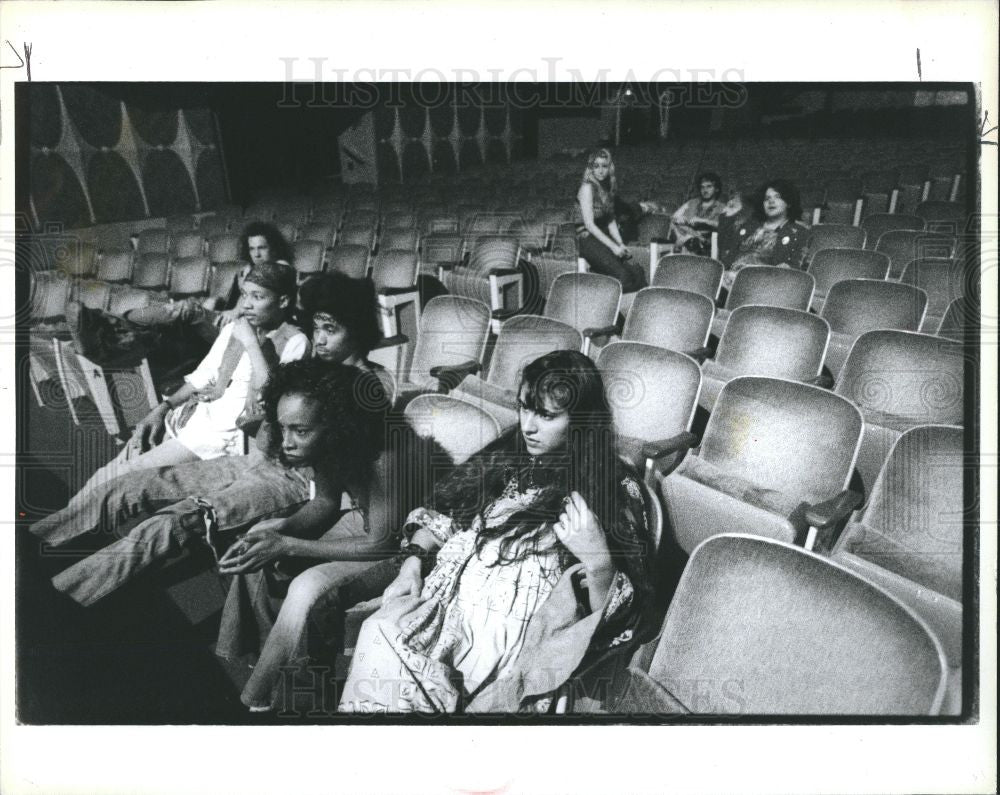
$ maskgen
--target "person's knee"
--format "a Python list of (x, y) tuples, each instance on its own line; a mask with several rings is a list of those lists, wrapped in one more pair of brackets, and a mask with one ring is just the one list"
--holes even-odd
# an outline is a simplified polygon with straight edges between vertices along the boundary
[(328, 580), (320, 575), (313, 569), (309, 569), (295, 577), (289, 587), (283, 608), (306, 617), (310, 615), (315, 611), (334, 609), (338, 600), (338, 588), (330, 586)]

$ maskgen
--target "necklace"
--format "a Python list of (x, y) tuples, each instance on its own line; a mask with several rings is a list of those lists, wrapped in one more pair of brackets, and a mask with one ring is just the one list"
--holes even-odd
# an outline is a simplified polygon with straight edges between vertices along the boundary
[[(505, 468), (505, 486), (500, 498), (512, 499), (522, 492), (520, 480), (521, 481), (519, 469), (509, 466)], [(534, 470), (537, 459), (533, 455), (529, 462), (529, 466), (526, 475), (526, 488), (523, 490), (530, 490), (535, 488), (534, 475)]]

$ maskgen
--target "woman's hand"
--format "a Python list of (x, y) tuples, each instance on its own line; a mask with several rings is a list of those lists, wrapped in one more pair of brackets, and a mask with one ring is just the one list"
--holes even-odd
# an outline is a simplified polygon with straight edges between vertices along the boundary
[(419, 558), (413, 556), (405, 559), (397, 577), (386, 589), (383, 594), (383, 602), (404, 597), (419, 597), (423, 586), (423, 581), (420, 574), (421, 562)]
[(282, 519), (271, 519), (259, 522), (243, 537), (242, 541), (231, 546), (219, 561), (218, 568), (220, 573), (230, 575), (250, 573), (287, 554), (288, 546), (288, 538), (280, 532), (286, 520)]
[(630, 256), (630, 252), (627, 246), (623, 244), (619, 243), (615, 243), (611, 248), (612, 252), (619, 257), (623, 257)]
[(564, 509), (554, 527), (557, 536), (562, 543), (590, 571), (611, 569), (611, 558), (600, 521), (587, 505), (583, 497), (574, 490), (565, 501)]

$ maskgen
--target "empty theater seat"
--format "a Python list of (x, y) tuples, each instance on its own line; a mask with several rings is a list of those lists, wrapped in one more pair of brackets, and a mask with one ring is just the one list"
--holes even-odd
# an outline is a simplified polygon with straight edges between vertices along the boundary
[(942, 643), (949, 666), (948, 712), (958, 714), (960, 703), (960, 677), (962, 664), (963, 538), (964, 501), (963, 497), (964, 459), (962, 429), (955, 426), (920, 426), (903, 433), (894, 445), (866, 507), (841, 533), (832, 551), (832, 559), (885, 589), (923, 618)]
[(689, 553), (703, 540), (721, 532), (745, 532), (790, 541), (807, 542), (809, 529), (804, 513), (809, 507), (834, 502), (823, 508), (837, 515), (830, 523), (843, 519), (855, 504), (847, 491), (863, 430), (862, 415), (850, 401), (818, 387), (774, 378), (742, 377), (730, 381), (721, 391), (696, 454), (689, 454), (674, 473), (662, 480), (661, 488), (670, 530), (679, 546)]
[(755, 375), (790, 379), (803, 382), (817, 379), (820, 375), (829, 337), (829, 325), (822, 318), (806, 312), (778, 307), (748, 305), (740, 307), (733, 311), (719, 344), (715, 357), (702, 365), (703, 383), (699, 402), (708, 412), (712, 410), (721, 389), (733, 378), (743, 375)]
[(745, 305), (766, 305), (804, 311), (808, 309), (815, 290), (815, 279), (811, 274), (799, 270), (769, 266), (751, 266), (739, 269), (729, 290), (724, 307), (716, 310), (712, 325), (711, 333), (721, 338), (733, 310)]
[(836, 381), (835, 392), (857, 405), (865, 418), (865, 431), (857, 466), (865, 491), (870, 492), (892, 446), (903, 432), (917, 426), (930, 424), (961, 425), (963, 417), (963, 386), (965, 359), (961, 344), (941, 337), (896, 330), (879, 330), (865, 333), (856, 339)]
[(611, 712), (755, 716), (782, 715), (883, 715), (922, 716), (940, 714), (945, 684), (945, 666), (941, 644), (912, 611), (884, 590), (827, 559), (777, 541), (740, 535), (724, 535), (708, 540), (695, 551), (685, 569), (669, 609), (647, 669), (634, 665)]
[(838, 281), (831, 289), (820, 315), (830, 324), (831, 334), (824, 365), (834, 377), (838, 375), (857, 337), (869, 331), (881, 329), (896, 329), (910, 331), (918, 331), (924, 317), (927, 304), (927, 295), (923, 290), (897, 282), (863, 279)]

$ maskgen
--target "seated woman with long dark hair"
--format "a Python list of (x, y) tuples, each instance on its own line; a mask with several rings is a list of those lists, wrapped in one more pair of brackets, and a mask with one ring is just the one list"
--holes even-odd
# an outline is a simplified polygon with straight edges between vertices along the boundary
[[(409, 557), (383, 596), (382, 608), (364, 623), (340, 704), (341, 711), (427, 712), (543, 710), (551, 704), (551, 695), (579, 665), (545, 685), (543, 694), (532, 687), (520, 693), (531, 703), (505, 698), (503, 686), (516, 672), (521, 683), (532, 678), (525, 672), (534, 664), (549, 672), (566, 660), (567, 646), (557, 652), (545, 644), (545, 618), (561, 628), (591, 616), (575, 648), (582, 662), (638, 639), (645, 627), (652, 591), (648, 567), (652, 550), (641, 489), (634, 473), (616, 456), (611, 417), (601, 376), (587, 356), (560, 350), (541, 357), (526, 367), (519, 392), (519, 425), (436, 485), (432, 506), (411, 512), (403, 531), (410, 534)], [(551, 614), (561, 604), (562, 616)]]
[(591, 271), (619, 279), (622, 283), (622, 290), (627, 293), (637, 291), (646, 285), (646, 279), (641, 267), (629, 261), (630, 254), (622, 239), (615, 216), (615, 203), (617, 188), (614, 166), (610, 152), (606, 149), (597, 149), (590, 153), (577, 198), (581, 219), (577, 229), (579, 253), (589, 264)]

